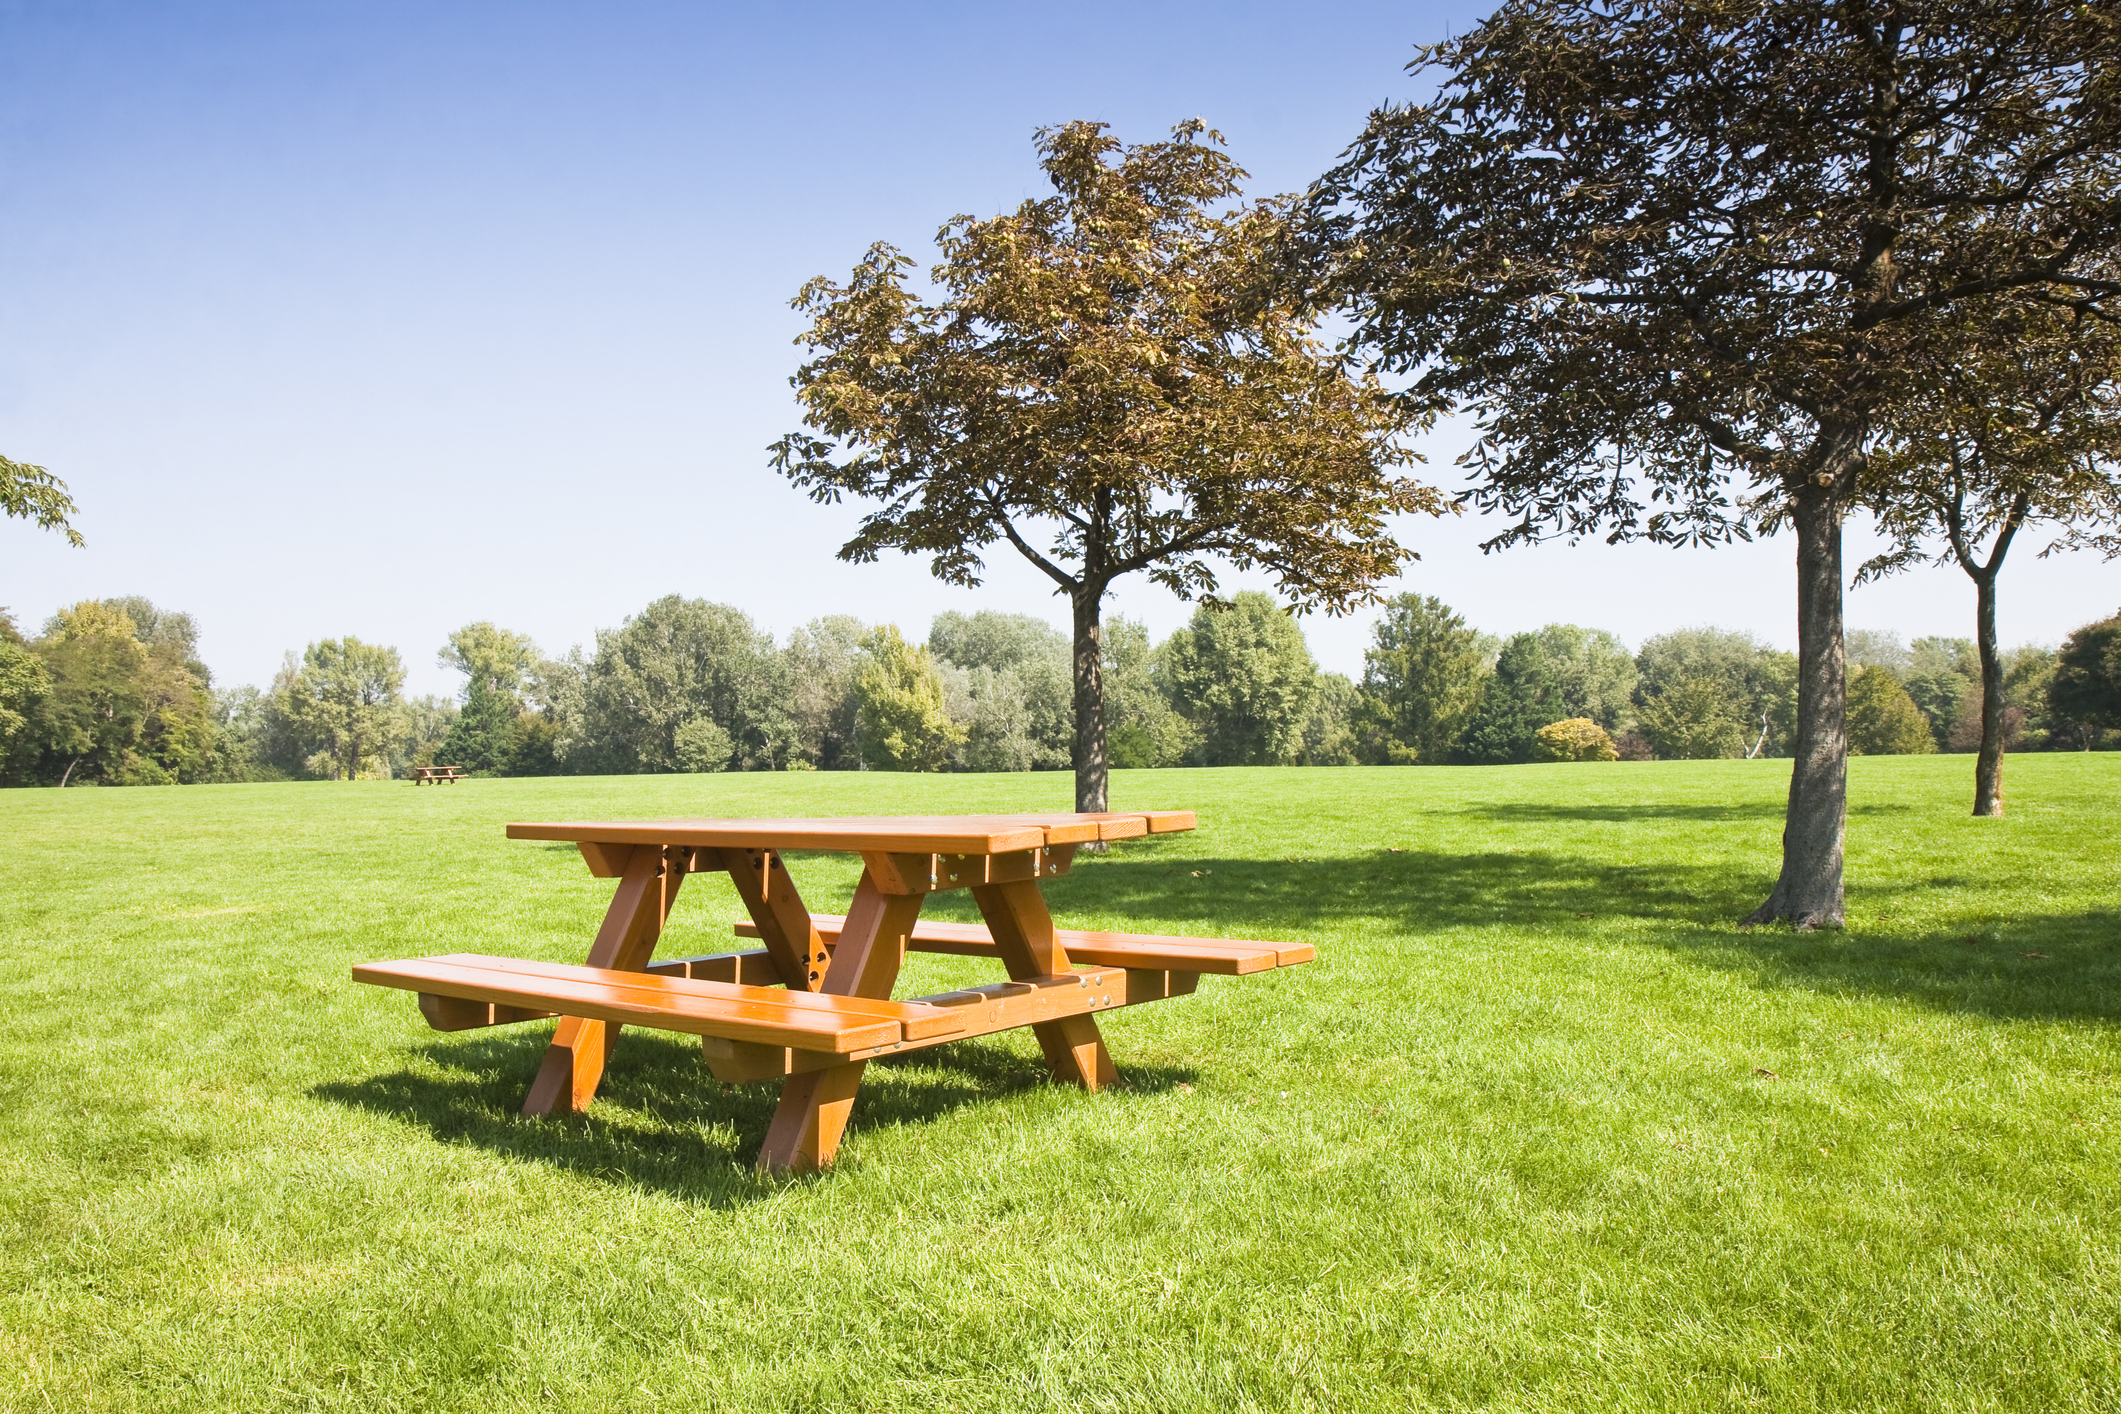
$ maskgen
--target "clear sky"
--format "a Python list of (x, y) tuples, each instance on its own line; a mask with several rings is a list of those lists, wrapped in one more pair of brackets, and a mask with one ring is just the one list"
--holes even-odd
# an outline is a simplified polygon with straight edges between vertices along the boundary
[[(451, 627), (490, 618), (561, 652), (668, 592), (735, 603), (778, 636), (814, 616), (845, 611), (921, 634), (935, 611), (989, 607), (1066, 619), (1045, 581), (998, 549), (984, 590), (942, 587), (918, 560), (849, 567), (832, 558), (856, 512), (813, 506), (768, 470), (764, 445), (798, 424), (786, 380), (799, 358), (788, 299), (811, 274), (843, 275), (872, 241), (890, 240), (926, 260), (935, 228), (953, 213), (991, 214), (1044, 191), (1031, 149), (1035, 127), (1087, 117), (1139, 142), (1197, 114), (1225, 132), (1259, 193), (1300, 188), (1331, 162), (1375, 104), (1415, 93), (1402, 68), (1416, 45), (1471, 23), (1477, 8), (1443, 4), (1160, 5), (156, 4), (0, 4), (0, 454), (50, 466), (80, 501), (85, 551), (17, 520), (0, 520), (0, 598), (29, 630), (75, 599), (137, 593), (196, 615), (218, 683), (266, 682), (285, 650), (346, 633), (401, 648), (415, 693), (457, 687), (433, 656)], [(1631, 643), (1669, 628), (1712, 622), (1794, 644), (1790, 542), (1711, 551), (1546, 546), (1482, 558), (1471, 518), (1402, 527), (1423, 559), (1394, 587), (1440, 595), (1490, 632), (1567, 620), (1612, 629)], [(2005, 641), (2050, 640), (2121, 604), (2121, 565), (2033, 558), (2036, 541), (2006, 573), (2001, 618)], [(1956, 570), (1926, 570), (1851, 597), (1851, 626), (1967, 635), (1972, 592)], [(1371, 618), (1305, 620), (1324, 666), (1358, 674)], [(1132, 586), (1112, 606), (1168, 632), (1189, 610), (1162, 590)], [(1462, 430), (1431, 438), (1432, 476), (1455, 486)]]

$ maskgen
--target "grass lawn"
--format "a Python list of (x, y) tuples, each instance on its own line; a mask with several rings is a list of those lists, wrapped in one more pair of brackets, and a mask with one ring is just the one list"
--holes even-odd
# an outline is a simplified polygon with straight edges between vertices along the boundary
[[(462, 949), (579, 961), (609, 893), (569, 847), (506, 842), (507, 819), (1066, 809), (1065, 777), (788, 775), (8, 792), (0, 806), (0, 1409), (1825, 1409), (2121, 1408), (2121, 755), (2014, 757), (2007, 820), (1970, 819), (1971, 757), (1856, 760), (1845, 935), (1735, 928), (1772, 883), (1787, 762), (1120, 773), (1116, 803), (1199, 810), (1197, 834), (1124, 844), (1048, 888), (1063, 924), (1317, 942), (1319, 962), (1105, 1018), (1123, 1086), (1095, 1097), (1049, 1085), (1027, 1031), (873, 1064), (835, 1172), (782, 1183), (752, 1171), (774, 1090), (716, 1085), (682, 1037), (629, 1030), (593, 1111), (575, 1120), (515, 1116), (550, 1023), (443, 1036), (425, 1029), (409, 995), (350, 984), (351, 962)], [(689, 882), (663, 949), (717, 950), (741, 910), (725, 879)], [(854, 874), (825, 856), (795, 861), (814, 908), (842, 908)], [(914, 958), (909, 984), (991, 977), (974, 960)], [(949, 894), (930, 916), (970, 917), (968, 896)]]

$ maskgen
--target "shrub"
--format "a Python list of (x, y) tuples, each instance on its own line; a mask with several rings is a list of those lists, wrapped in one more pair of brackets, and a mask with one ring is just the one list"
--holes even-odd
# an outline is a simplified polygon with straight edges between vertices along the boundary
[(1862, 668), (1849, 679), (1847, 690), (1847, 727), (1849, 751), (1856, 755), (1927, 754), (1937, 749), (1928, 719), (1905, 689), (1882, 665)]
[(1620, 758), (1615, 744), (1604, 729), (1590, 718), (1572, 718), (1550, 724), (1537, 731), (1533, 751), (1535, 759), (1550, 761), (1613, 761)]

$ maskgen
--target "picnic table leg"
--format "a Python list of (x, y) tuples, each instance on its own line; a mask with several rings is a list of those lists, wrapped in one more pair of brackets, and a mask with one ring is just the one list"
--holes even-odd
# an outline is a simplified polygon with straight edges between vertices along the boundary
[[(1036, 881), (1026, 881), (974, 886), (972, 892), (1011, 979), (1017, 980), (1068, 973), (1071, 966)], [(1093, 1016), (1084, 1014), (1032, 1025), (1054, 1078), (1094, 1091), (1117, 1081), (1116, 1070)]]
[[(866, 868), (819, 989), (826, 994), (888, 999), (895, 983), (924, 894), (884, 894)], [(759, 1155), (759, 1166), (771, 1172), (808, 1172), (830, 1164), (845, 1128), (867, 1062), (855, 1062), (788, 1077)]]
[[(587, 959), (588, 966), (632, 970), (644, 969), (684, 876), (684, 851), (649, 845), (633, 846), (613, 899)], [(596, 1091), (621, 1027), (614, 1023), (562, 1015), (521, 1109), (526, 1116), (574, 1113), (585, 1109)]]

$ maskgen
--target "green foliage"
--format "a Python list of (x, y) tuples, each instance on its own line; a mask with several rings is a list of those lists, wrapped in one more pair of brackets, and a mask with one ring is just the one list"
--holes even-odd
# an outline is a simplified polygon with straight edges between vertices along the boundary
[(1404, 594), (1389, 601), (1373, 632), (1373, 646), (1364, 654), (1363, 701), (1356, 724), (1362, 758), (1372, 764), (1439, 763), (1450, 760), (1478, 704), (1495, 656), (1492, 645), (1438, 598)]
[(338, 640), (322, 640), (308, 645), (299, 668), (276, 694), (276, 707), (294, 730), (301, 748), (309, 752), (304, 764), (311, 774), (346, 780), (387, 775), (392, 744), (402, 728), (400, 691), (405, 673), (397, 650), (349, 637)]
[(2121, 726), (2121, 613), (2084, 626), (2070, 634), (2061, 648), (2047, 690), (2047, 702), (2052, 715), (2076, 727), (2081, 743), (2088, 748), (2095, 744), (2100, 730)]
[(1588, 718), (1608, 732), (1617, 731), (1630, 712), (1639, 674), (1635, 659), (1622, 642), (1610, 632), (1567, 624), (1548, 624), (1537, 633), (1547, 666), (1560, 692), (1563, 711), (1571, 718)]
[(59, 612), (46, 624), (44, 636), (29, 648), (49, 675), (48, 689), (17, 731), (7, 771), (11, 778), (49, 783), (162, 784), (222, 779), (228, 776), (228, 751), (214, 716), (207, 671), (196, 659), (196, 628), (189, 615), (161, 612), (143, 598), (83, 601)]
[(1157, 651), (1156, 677), (1173, 709), (1193, 723), (1201, 733), (1201, 758), (1207, 765), (1266, 765), (1293, 762), (1303, 749), (1303, 733), (1315, 689), (1317, 671), (1299, 627), (1269, 594), (1246, 590), (1224, 603), (1205, 604)]
[(943, 668), (952, 717), (967, 730), (959, 764), (970, 770), (1023, 770), (1064, 768), (1070, 764), (1072, 740), (1072, 676), (1069, 640), (1047, 622), (1030, 616), (981, 611), (968, 615), (948, 611), (935, 616), (927, 646)]
[(1904, 667), (1895, 674), (1932, 729), (1932, 736), (1940, 745), (1949, 741), (1955, 731), (1968, 723), (1978, 740), (1980, 668), (1975, 644), (1970, 638), (1918, 637), (1909, 646)]
[(0, 780), (13, 775), (16, 751), (30, 743), (30, 728), (39, 720), (41, 711), (53, 688), (52, 675), (35, 653), (18, 641), (0, 635)]
[(500, 773), (512, 766), (517, 745), (515, 726), (522, 709), (515, 696), (486, 671), (478, 669), (468, 677), (463, 705), (450, 721), (435, 748), (433, 764), (454, 765), (471, 772)]
[(1601, 762), (1618, 760), (1618, 753), (1609, 735), (1597, 722), (1579, 716), (1542, 727), (1535, 735), (1533, 759), (1558, 762)]
[(1847, 687), (1847, 729), (1850, 753), (1860, 755), (1928, 754), (1937, 749), (1929, 724), (1908, 693), (1884, 666), (1863, 667), (1850, 676)]
[(858, 709), (854, 686), (868, 627), (855, 617), (842, 615), (820, 618), (792, 632), (782, 655), (782, 676), (788, 687), (793, 743), (790, 765), (799, 760), (811, 768), (848, 771), (860, 767)]
[(720, 727), (732, 741), (731, 764), (737, 769), (771, 769), (785, 761), (794, 744), (794, 722), (788, 706), (781, 660), (770, 639), (736, 608), (671, 595), (655, 601), (617, 630), (598, 632), (596, 656), (581, 668), (580, 700), (559, 718), (559, 760), (571, 771), (597, 773), (664, 772), (687, 769), (679, 760), (677, 734), (686, 724), (705, 717)]
[(530, 637), (503, 629), (488, 621), (480, 621), (451, 632), (447, 645), (438, 653), (438, 663), (467, 675), (466, 699), (468, 703), (471, 683), (484, 680), (491, 689), (518, 699), (532, 678), (541, 657)]
[(908, 644), (895, 626), (885, 625), (871, 631), (864, 644), (864, 655), (854, 677), (863, 764), (872, 769), (899, 771), (940, 771), (949, 764), (953, 753), (966, 742), (966, 729), (951, 720), (945, 704), (942, 678), (928, 649)]
[(1458, 758), (1472, 765), (1519, 764), (1534, 759), (1538, 729), (1564, 715), (1562, 690), (1548, 664), (1540, 635), (1528, 633), (1514, 636), (1503, 647), (1458, 749)]
[(65, 484), (43, 467), (15, 462), (0, 455), (0, 515), (33, 520), (40, 528), (60, 530), (72, 545), (78, 547), (85, 542), (66, 517), (79, 511), (67, 492)]
[(1343, 766), (1359, 764), (1356, 719), (1362, 705), (1361, 690), (1353, 681), (1341, 674), (1321, 673), (1316, 678), (1310, 708), (1304, 723), (1298, 764), (1310, 766)]
[[(1689, 685), (1686, 698), (1669, 703), (1658, 712), (1658, 730), (1650, 730), (1646, 716), (1640, 717), (1645, 738), (1685, 744), (1683, 751), (1656, 747), (1659, 755), (1674, 759), (1700, 759), (1749, 752), (1758, 742), (1760, 755), (1779, 756), (1790, 753), (1795, 738), (1797, 665), (1794, 655), (1773, 649), (1748, 633), (1704, 627), (1676, 631), (1646, 639), (1638, 653), (1638, 710), (1646, 715), (1653, 700), (1682, 685)], [(1710, 707), (1705, 684), (1712, 684), (1721, 701)]]
[(1660, 679), (1661, 688), (1638, 705), (1638, 727), (1658, 757), (1670, 760), (1701, 760), (1740, 755), (1745, 746), (1743, 726), (1734, 714), (1738, 702), (1727, 679), (1703, 671), (1695, 675)]
[(680, 725), (674, 734), (674, 757), (678, 770), (691, 773), (719, 772), (728, 769), (735, 751), (735, 743), (730, 734), (711, 718), (702, 716)]

